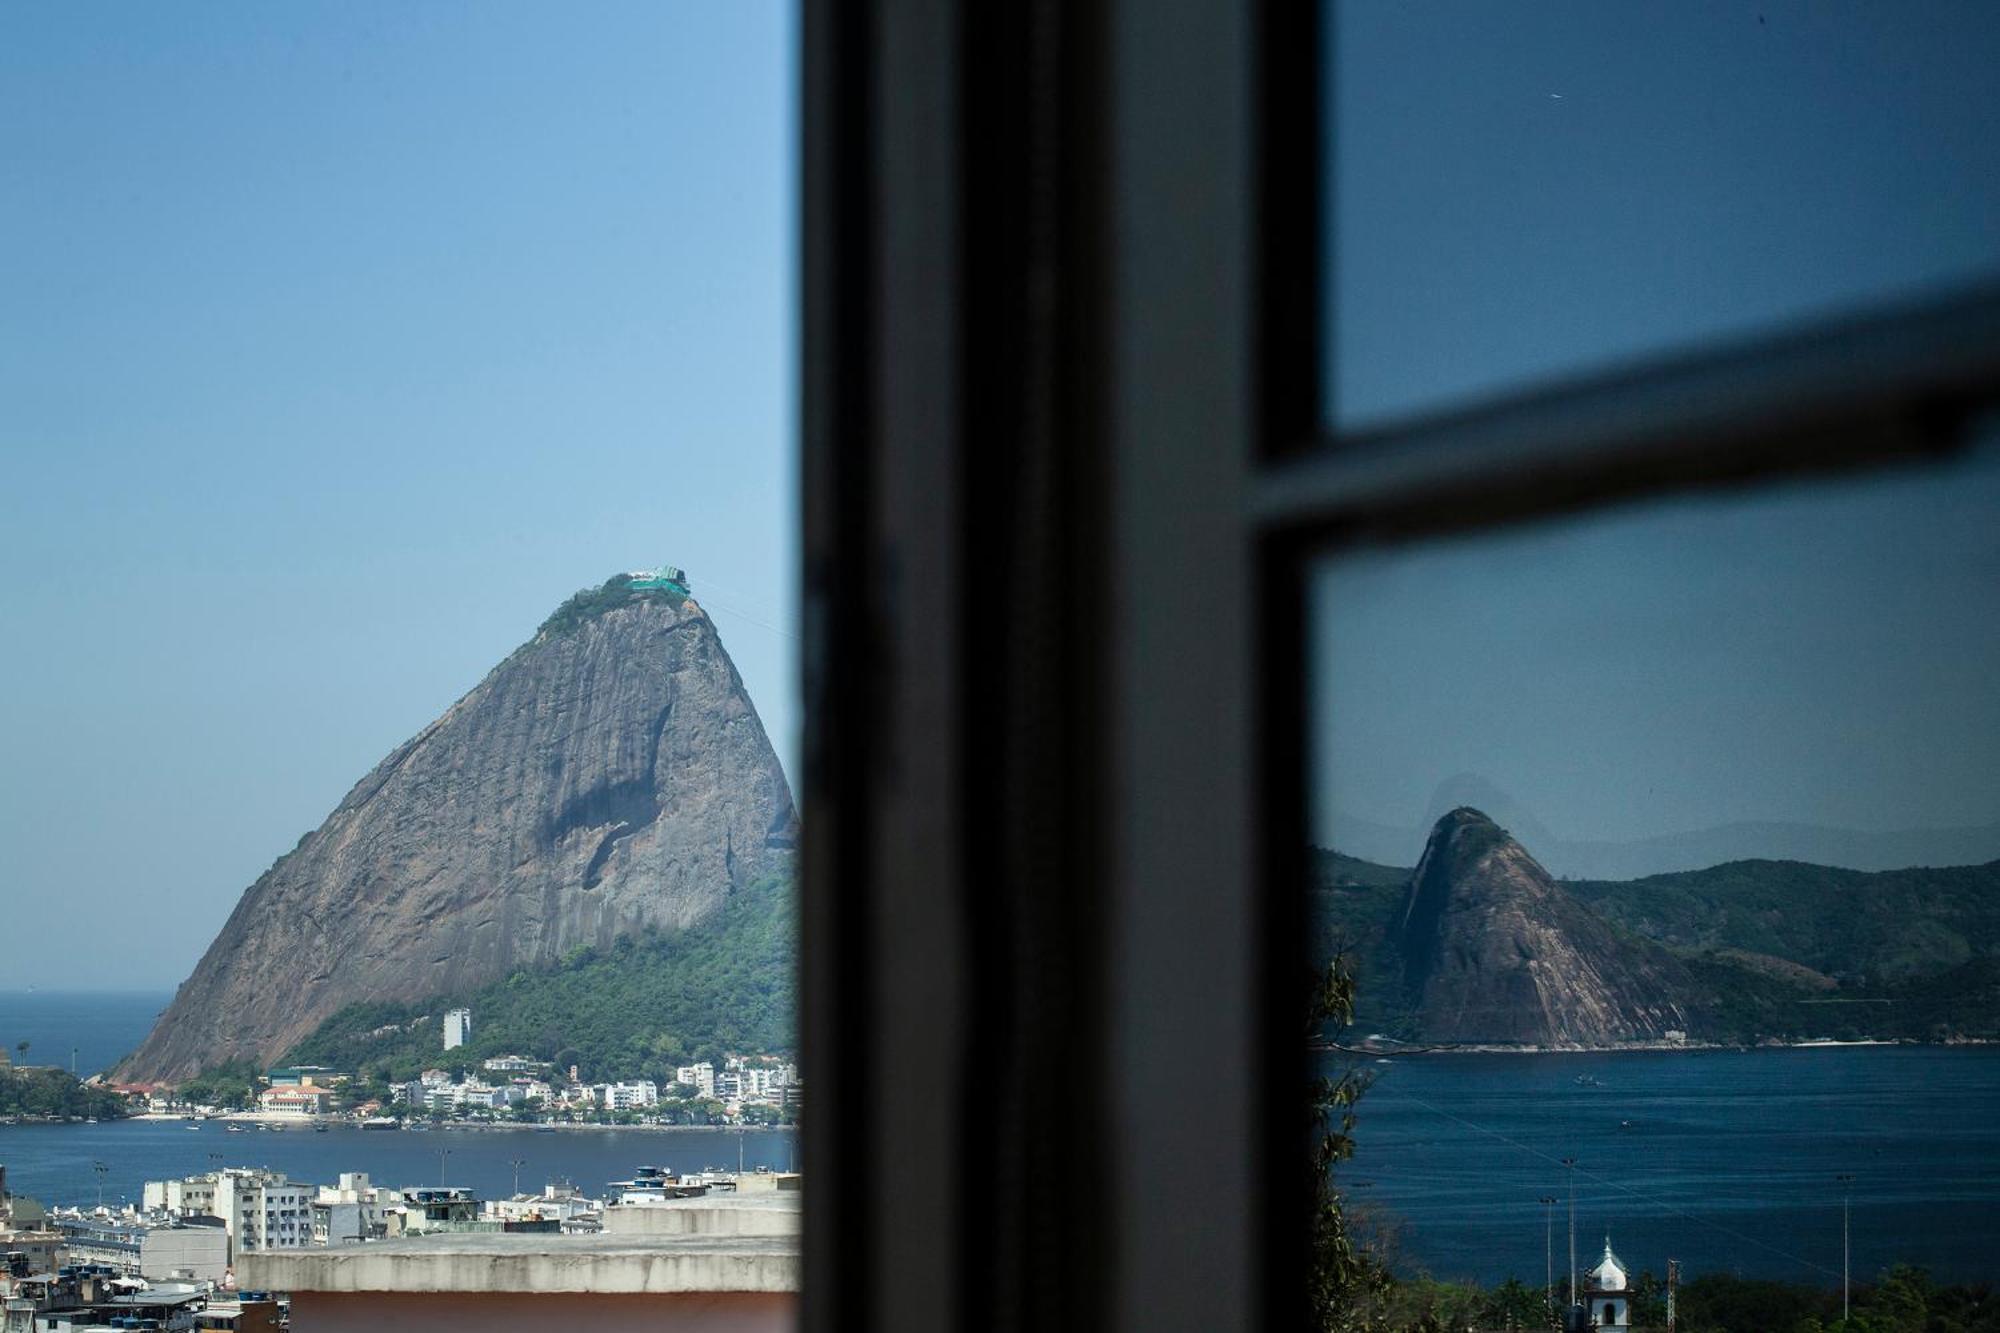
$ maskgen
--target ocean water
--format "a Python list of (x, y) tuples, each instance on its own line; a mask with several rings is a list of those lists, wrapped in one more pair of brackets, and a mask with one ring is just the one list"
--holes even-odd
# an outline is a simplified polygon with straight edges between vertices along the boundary
[(1402, 1265), (1442, 1275), (1541, 1283), (1545, 1273), (1545, 1209), (1537, 1200), (1553, 1195), (1554, 1265), (1559, 1282), (1567, 1266), (1569, 1181), (1560, 1160), (1574, 1156), (1578, 1259), (1587, 1268), (1601, 1255), (1606, 1235), (1629, 1269), (1664, 1273), (1667, 1258), (1680, 1259), (1686, 1274), (1714, 1271), (1836, 1285), (1841, 1273), (1842, 1174), (1852, 1174), (1852, 1269), (1858, 1280), (1896, 1261), (1918, 1262), (1946, 1281), (2000, 1281), (2000, 1048), (1844, 1047), (1768, 1050), (1555, 1055), (1431, 1055), (1366, 1066), (1378, 1078), (1358, 1105), (1358, 1155), (1338, 1173), (1356, 1205), (1380, 1218), (1398, 1239)]
[[(330, 1183), (342, 1172), (366, 1171), (378, 1185), (469, 1185), (488, 1197), (512, 1192), (516, 1176), (527, 1190), (565, 1179), (590, 1192), (613, 1180), (629, 1178), (637, 1166), (793, 1169), (797, 1145), (792, 1131), (562, 1129), (540, 1133), (528, 1128), (365, 1131), (353, 1126), (330, 1126), (324, 1134), (302, 1127), (231, 1132), (223, 1122), (127, 1121), (72, 1125), (0, 1125), (0, 1165), (6, 1165), (9, 1189), (48, 1204), (95, 1204), (139, 1201), (145, 1181), (203, 1172), (222, 1164), (268, 1166), (305, 1182)], [(138, 1045), (172, 996), (158, 993), (60, 993), (0, 991), (0, 1037), (12, 1055), (15, 1042), (29, 1040), (28, 1063), (67, 1064), (73, 1046), (82, 1076), (108, 1068)]]
[[(1359, 1105), (1358, 1156), (1339, 1173), (1350, 1200), (1392, 1236), (1401, 1268), (1496, 1282), (1512, 1274), (1533, 1285), (1543, 1278), (1548, 1220), (1558, 1281), (1567, 1266), (1569, 1181), (1560, 1159), (1574, 1156), (1579, 1263), (1594, 1264), (1606, 1235), (1631, 1269), (1660, 1272), (1673, 1257), (1689, 1276), (1713, 1270), (1831, 1285), (1840, 1280), (1842, 1174), (1851, 1174), (1853, 1270), (1859, 1280), (1896, 1261), (1921, 1263), (1943, 1281), (2000, 1281), (2000, 1048), (1845, 1047), (1839, 1048), (1561, 1055), (1429, 1055), (1364, 1066), (1376, 1080)], [(205, 1171), (217, 1164), (272, 1166), (304, 1181), (329, 1182), (342, 1171), (366, 1171), (380, 1184), (454, 1183), (496, 1195), (512, 1191), (517, 1158), (524, 1189), (563, 1179), (594, 1190), (644, 1164), (693, 1169), (743, 1164), (784, 1170), (797, 1165), (797, 1140), (790, 1131), (616, 1130), (250, 1131), (230, 1134), (221, 1123), (127, 1121), (94, 1125), (0, 1125), (0, 1158), (13, 1189), (50, 1203), (137, 1200), (145, 1180)], [(139, 1042), (167, 996), (0, 994), (0, 1041), (31, 1040), (30, 1061), (65, 1064), (72, 1045), (83, 1073), (109, 1065)], [(1550, 1219), (1538, 1198), (1558, 1198)]]
[[(11, 1059), (71, 1069), (73, 1052), (76, 1072), (83, 1078), (109, 1069), (138, 1046), (173, 996), (168, 992), (67, 992), (0, 990), (0, 1042)], [(15, 1049), (24, 1040), (31, 1044), (24, 1056)]]
[(475, 1188), (486, 1198), (513, 1192), (517, 1158), (521, 1188), (538, 1191), (547, 1182), (567, 1180), (594, 1194), (610, 1181), (630, 1178), (639, 1165), (659, 1165), (679, 1170), (755, 1168), (790, 1169), (796, 1164), (796, 1138), (790, 1130), (668, 1129), (566, 1129), (541, 1132), (526, 1128), (373, 1131), (334, 1125), (322, 1134), (300, 1126), (230, 1133), (222, 1122), (126, 1121), (74, 1125), (0, 1125), (0, 1163), (6, 1166), (9, 1189), (48, 1204), (95, 1204), (100, 1184), (96, 1163), (107, 1167), (101, 1180), (104, 1203), (139, 1202), (145, 1181), (205, 1172), (219, 1165), (270, 1167), (303, 1182), (331, 1184), (341, 1172), (366, 1171), (376, 1184), (402, 1187), (445, 1184)]

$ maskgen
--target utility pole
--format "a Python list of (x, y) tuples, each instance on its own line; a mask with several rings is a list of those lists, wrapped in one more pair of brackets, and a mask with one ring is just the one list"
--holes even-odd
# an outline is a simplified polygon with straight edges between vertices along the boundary
[(1574, 1307), (1576, 1298), (1577, 1273), (1575, 1219), (1575, 1191), (1574, 1176), (1577, 1158), (1567, 1157), (1561, 1160), (1568, 1174), (1569, 1232), (1569, 1261), (1568, 1304)]
[(526, 1164), (526, 1159), (510, 1159), (510, 1164), (513, 1169), (514, 1188), (513, 1193), (517, 1198), (520, 1194), (520, 1186), (519, 1179), (521, 1167)]
[(440, 1148), (438, 1152), (440, 1157), (440, 1187), (445, 1188), (447, 1184), (446, 1162), (452, 1151), (448, 1148)]
[(1843, 1195), (1843, 1327), (1847, 1324), (1849, 1317), (1850, 1269), (1850, 1215), (1852, 1175), (1843, 1173), (1837, 1176)]
[(1552, 1215), (1553, 1205), (1557, 1201), (1554, 1196), (1543, 1196), (1537, 1201), (1545, 1207), (1545, 1304), (1553, 1310), (1552, 1227)]
[(92, 1168), (97, 1177), (97, 1199), (98, 1207), (101, 1211), (103, 1205), (103, 1198), (104, 1178), (109, 1169), (107, 1164), (99, 1160), (93, 1162)]

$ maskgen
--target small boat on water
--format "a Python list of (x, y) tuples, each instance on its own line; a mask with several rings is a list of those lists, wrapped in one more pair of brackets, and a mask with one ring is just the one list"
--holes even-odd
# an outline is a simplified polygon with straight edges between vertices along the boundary
[(1575, 1075), (1574, 1081), (1578, 1086), (1597, 1087), (1602, 1085), (1594, 1075), (1586, 1074)]
[(231, 1125), (226, 1127), (226, 1132), (231, 1133), (242, 1133), (247, 1132), (243, 1126), (239, 1125)]

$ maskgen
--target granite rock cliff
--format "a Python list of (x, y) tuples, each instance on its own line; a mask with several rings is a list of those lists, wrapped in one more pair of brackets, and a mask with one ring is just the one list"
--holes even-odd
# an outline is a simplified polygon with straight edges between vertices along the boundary
[(1407, 994), (1424, 1041), (1555, 1046), (1600, 1046), (1660, 1039), (1667, 1032), (1691, 1027), (1685, 1000), (1695, 989), (1684, 964), (1656, 944), (1620, 936), (1601, 918), (1559, 886), (1520, 844), (1478, 810), (1460, 806), (1439, 818), (1411, 881), (1397, 928)]
[(798, 826), (789, 788), (765, 732), (710, 618), (691, 597), (630, 590), (618, 579), (573, 600), (440, 718), (382, 760), (314, 831), (253, 884), (140, 1049), (117, 1072), (124, 1081), (172, 1081), (232, 1058), (275, 1060), (347, 1003), (461, 993), (643, 927), (683, 929), (712, 915), (733, 891), (789, 869)]

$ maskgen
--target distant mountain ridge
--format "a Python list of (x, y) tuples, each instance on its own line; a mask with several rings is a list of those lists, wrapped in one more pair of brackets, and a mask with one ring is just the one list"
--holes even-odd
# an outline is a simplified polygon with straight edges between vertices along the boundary
[(1746, 1042), (1814, 1037), (1940, 1040), (2000, 1037), (2000, 864), (1874, 872), (1774, 861), (1746, 861), (1631, 881), (1554, 882), (1519, 841), (1477, 810), (1462, 808), (1442, 815), (1414, 872), (1326, 850), (1315, 853), (1309, 891), (1318, 957), (1345, 949), (1360, 974), (1360, 1022), (1408, 1040), (1514, 1045), (1607, 1046), (1654, 1039), (1671, 1029), (1698, 1041)]
[(711, 620), (681, 585), (654, 588), (622, 574), (569, 600), (482, 682), (357, 783), (328, 818), (254, 883), (140, 1049), (115, 1072), (124, 1081), (172, 1081), (233, 1059), (270, 1063), (347, 1006), (472, 993), (523, 968), (548, 968), (580, 948), (607, 949), (620, 937), (648, 930), (676, 932), (714, 917), (732, 895), (769, 878), (789, 879), (798, 821), (778, 760)]
[(1453, 808), (1472, 807), (1484, 811), (1499, 824), (1513, 831), (1551, 874), (1563, 879), (1618, 880), (1703, 869), (1727, 862), (1749, 860), (1798, 861), (1865, 872), (1924, 866), (1965, 866), (2000, 859), (2000, 823), (1947, 828), (1868, 831), (1780, 821), (1747, 821), (1632, 840), (1573, 840), (1557, 837), (1527, 810), (1484, 778), (1464, 773), (1445, 780), (1434, 793), (1422, 822), (1403, 827), (1334, 812), (1330, 843), (1350, 855), (1383, 864), (1410, 864), (1419, 856), (1438, 818)]

